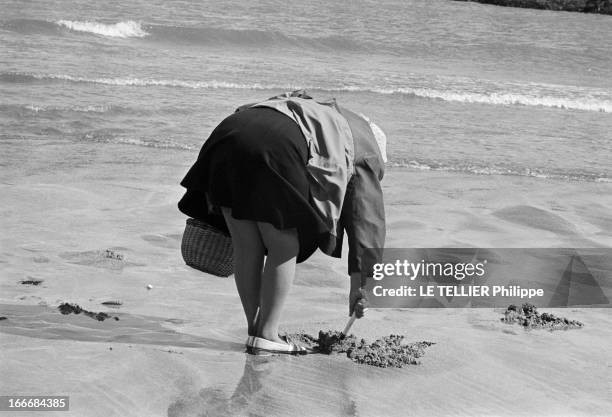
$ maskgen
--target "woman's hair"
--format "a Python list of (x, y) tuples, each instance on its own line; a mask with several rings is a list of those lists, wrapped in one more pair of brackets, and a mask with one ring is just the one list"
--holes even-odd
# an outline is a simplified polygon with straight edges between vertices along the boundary
[(373, 122), (366, 116), (360, 113), (359, 114), (362, 118), (367, 121), (373, 133), (379, 148), (382, 158), (385, 163), (387, 162), (387, 155), (386, 150), (387, 138), (385, 134), (381, 128)]

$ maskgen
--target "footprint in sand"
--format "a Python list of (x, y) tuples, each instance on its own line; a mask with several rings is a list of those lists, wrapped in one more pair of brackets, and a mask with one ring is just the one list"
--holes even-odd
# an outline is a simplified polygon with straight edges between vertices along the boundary
[(166, 248), (179, 248), (182, 237), (182, 235), (178, 234), (172, 234), (160, 235), (149, 234), (140, 236), (142, 239), (155, 246)]
[(141, 266), (145, 265), (128, 261), (123, 253), (118, 251), (118, 247), (109, 249), (80, 252), (65, 252), (58, 255), (72, 264), (84, 265), (113, 270), (120, 270), (128, 266)]

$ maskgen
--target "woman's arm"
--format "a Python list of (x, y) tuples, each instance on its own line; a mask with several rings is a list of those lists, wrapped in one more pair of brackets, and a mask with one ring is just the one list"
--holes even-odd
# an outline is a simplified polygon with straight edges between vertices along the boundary
[[(382, 256), (382, 251), (385, 242), (386, 228), (383, 196), (380, 181), (384, 174), (384, 166), (378, 155), (371, 155), (355, 161), (355, 172), (349, 183), (343, 207), (341, 220), (347, 235), (349, 247), (348, 266), (348, 271), (351, 277), (351, 289), (349, 297), (349, 309), (351, 314), (359, 300), (365, 299), (364, 287), (367, 279), (362, 273), (365, 266), (363, 257), (366, 249), (373, 249), (372, 253), (378, 262)], [(365, 306), (357, 308), (357, 316), (362, 313)]]
[(362, 288), (361, 281), (362, 280), (361, 273), (353, 273), (350, 277), (349, 307), (349, 317), (355, 312), (357, 318), (363, 317), (366, 310), (368, 306), (368, 301), (365, 292)]

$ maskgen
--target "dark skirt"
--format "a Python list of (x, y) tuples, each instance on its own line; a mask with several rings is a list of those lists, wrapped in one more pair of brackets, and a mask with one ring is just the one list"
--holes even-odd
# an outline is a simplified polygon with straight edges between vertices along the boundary
[(218, 207), (230, 207), (233, 218), (270, 223), (279, 229), (297, 228), (300, 246), (297, 262), (303, 262), (317, 249), (318, 235), (325, 232), (325, 226), (317, 211), (310, 204), (310, 189), (307, 175), (308, 147), (305, 139), (297, 124), (284, 114), (269, 108), (250, 108), (230, 115), (218, 125), (204, 145), (196, 162), (181, 184), (187, 188), (187, 193), (179, 205), (182, 211), (193, 217), (200, 218), (225, 229), (227, 228)]

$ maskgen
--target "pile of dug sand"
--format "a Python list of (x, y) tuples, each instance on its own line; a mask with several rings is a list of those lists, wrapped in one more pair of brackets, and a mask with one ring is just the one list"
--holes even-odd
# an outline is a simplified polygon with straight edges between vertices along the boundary
[(507, 308), (501, 321), (508, 324), (512, 324), (517, 323), (526, 328), (543, 328), (551, 330), (564, 330), (578, 328), (582, 328), (584, 324), (578, 321), (556, 316), (549, 313), (538, 313), (537, 308), (533, 305), (529, 303), (524, 303), (519, 310), (518, 307), (512, 304)]
[(289, 339), (316, 352), (327, 354), (336, 353), (345, 353), (347, 357), (357, 363), (370, 365), (384, 368), (391, 367), (401, 368), (405, 365), (415, 365), (420, 363), (419, 358), (424, 355), (426, 347), (433, 346), (434, 342), (416, 342), (408, 344), (402, 343), (405, 336), (395, 335), (387, 336), (368, 344), (364, 339), (359, 340), (353, 335), (345, 336), (336, 331), (320, 331), (318, 338), (302, 333), (289, 335)]

